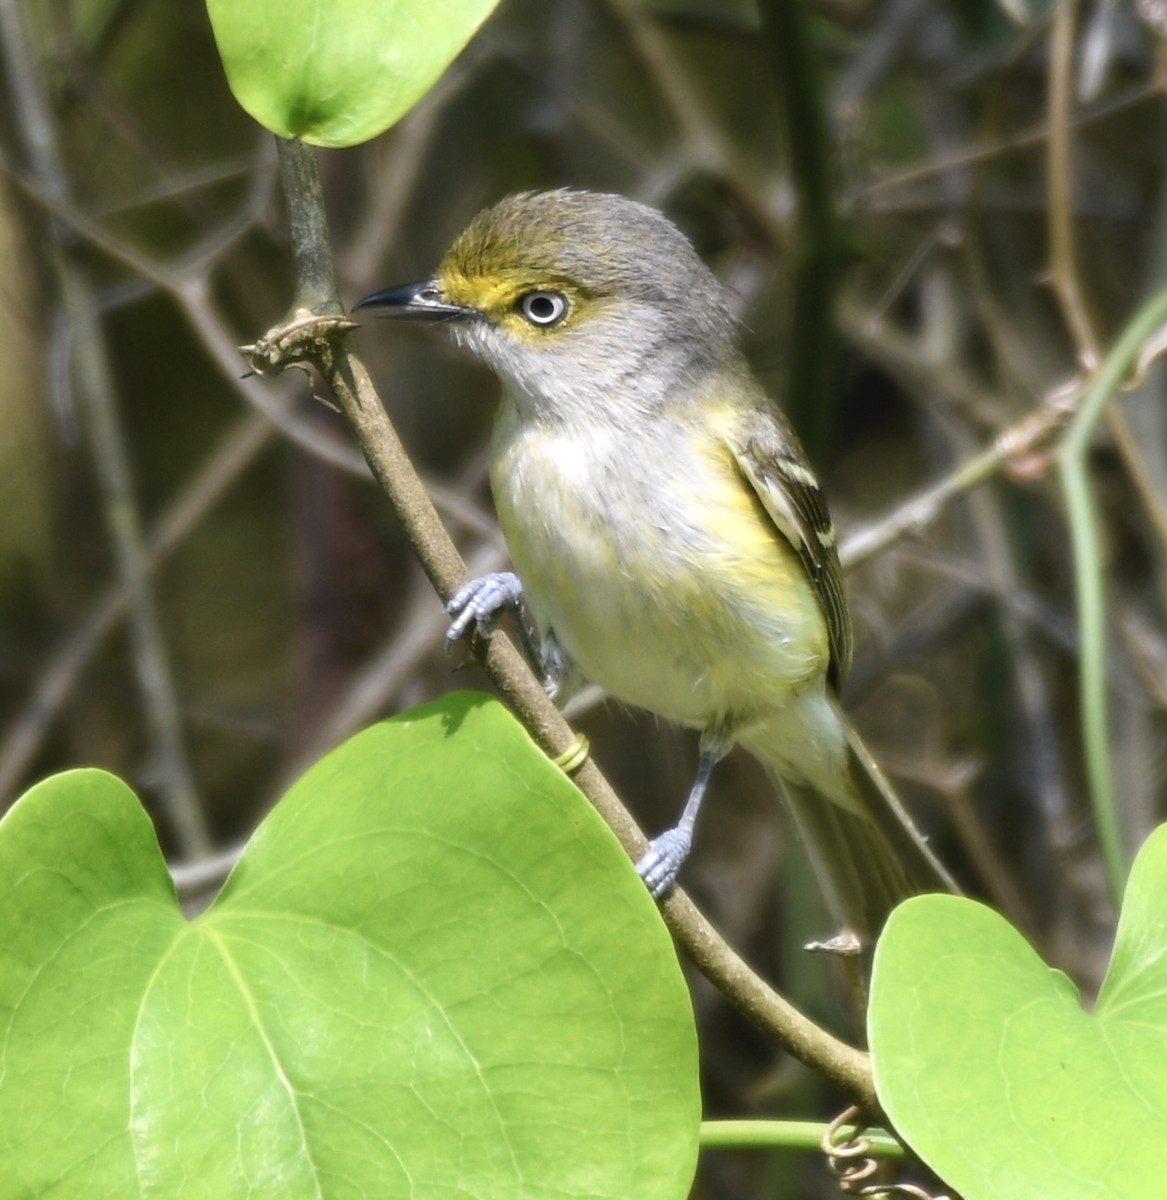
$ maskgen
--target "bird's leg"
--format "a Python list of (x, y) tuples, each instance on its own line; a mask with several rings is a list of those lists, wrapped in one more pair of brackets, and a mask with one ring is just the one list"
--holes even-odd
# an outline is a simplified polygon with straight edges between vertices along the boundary
[(527, 643), (539, 667), (542, 684), (549, 698), (564, 703), (579, 682), (575, 669), (551, 629), (537, 646), (536, 636), (527, 628)]
[(572, 672), (570, 663), (551, 631), (541, 641), (532, 628), (524, 608), (522, 583), (514, 572), (494, 572), (470, 580), (447, 603), (447, 612), (453, 618), (446, 632), (445, 644), (447, 653), (470, 630), (485, 638), (492, 633), (502, 615), (508, 610), (515, 613), (524, 649), (539, 670), (544, 688), (549, 696), (554, 699)]
[(708, 740), (702, 744), (697, 772), (679, 821), (675, 827), (653, 839), (636, 865), (637, 871), (655, 899), (660, 899), (674, 887), (680, 868), (691, 850), (693, 831), (699, 810), (714, 767), (729, 747), (721, 741)]

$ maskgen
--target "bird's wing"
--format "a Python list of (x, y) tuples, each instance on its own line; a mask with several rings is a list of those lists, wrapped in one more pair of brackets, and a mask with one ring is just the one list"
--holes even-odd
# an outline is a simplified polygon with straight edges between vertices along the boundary
[(796, 551), (812, 584), (826, 619), (831, 653), (830, 680), (837, 688), (849, 665), (852, 647), (852, 634), (837, 551), (837, 535), (820, 488), (801, 451), (793, 431), (787, 428), (778, 413), (772, 410), (765, 413), (765, 420), (755, 420), (740, 437), (731, 439), (731, 448), (741, 473), (750, 484), (773, 523)]

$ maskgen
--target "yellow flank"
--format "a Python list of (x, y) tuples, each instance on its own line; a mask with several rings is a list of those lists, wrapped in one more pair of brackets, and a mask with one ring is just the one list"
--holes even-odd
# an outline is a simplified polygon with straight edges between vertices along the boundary
[[(816, 596), (795, 549), (770, 518), (756, 492), (743, 477), (727, 440), (713, 436), (704, 446), (716, 469), (689, 482), (680, 502), (700, 514), (713, 548), (712, 562), (691, 574), (688, 603), (713, 619), (721, 608), (748, 607), (752, 624), (758, 612), (771, 611), (770, 628), (780, 624), (787, 666), (781, 675), (796, 688), (824, 672), (828, 655), (826, 628)], [(741, 416), (730, 409), (705, 413), (705, 436), (728, 430)]]

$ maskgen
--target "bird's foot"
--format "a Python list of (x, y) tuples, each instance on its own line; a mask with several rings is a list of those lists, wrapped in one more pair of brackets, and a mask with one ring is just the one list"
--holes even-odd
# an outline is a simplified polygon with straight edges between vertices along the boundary
[(447, 604), (447, 612), (453, 619), (446, 633), (445, 641), (447, 652), (471, 629), (483, 637), (489, 635), (504, 611), (518, 609), (522, 596), (522, 588), (519, 578), (512, 572), (496, 572), (472, 579), (460, 589)]
[(661, 899), (674, 887), (681, 867), (690, 852), (692, 841), (692, 833), (682, 828), (674, 828), (653, 839), (636, 865), (636, 869), (654, 899)]

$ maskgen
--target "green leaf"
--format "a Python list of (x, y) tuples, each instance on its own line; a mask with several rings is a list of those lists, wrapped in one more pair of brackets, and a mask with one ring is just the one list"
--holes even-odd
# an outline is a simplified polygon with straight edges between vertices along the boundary
[(967, 1200), (1013, 1200), (1020, 1196), (1056, 1197), (1060, 1200), (1159, 1200), (1164, 1195), (1162, 1130), (1167, 1119), (1167, 829), (1164, 825), (1149, 838), (1132, 869), (1110, 967), (1093, 1014), (1084, 1011), (1076, 989), (1063, 973), (1047, 967), (1009, 924), (984, 906), (955, 897), (929, 896), (910, 900), (893, 913), (876, 949), (868, 1031), (879, 1098), (897, 1130), (932, 1169)]
[(577, 791), (498, 704), (463, 693), (367, 730), (318, 763), (286, 796), (255, 835), (215, 904), (193, 923), (182, 918), (147, 815), (124, 784), (99, 770), (57, 776), (24, 795), (0, 825), (0, 1197), (213, 1198), (238, 1196), (411, 1198), (490, 1197), (684, 1197), (692, 1179), (699, 1119), (695, 1036), (686, 989), (660, 917), (615, 840)]
[(231, 89), (242, 107), (264, 126), (280, 136), (332, 147), (349, 146), (372, 138), (392, 125), (424, 96), (497, 4), (497, 0), (207, 0), (208, 12)]

